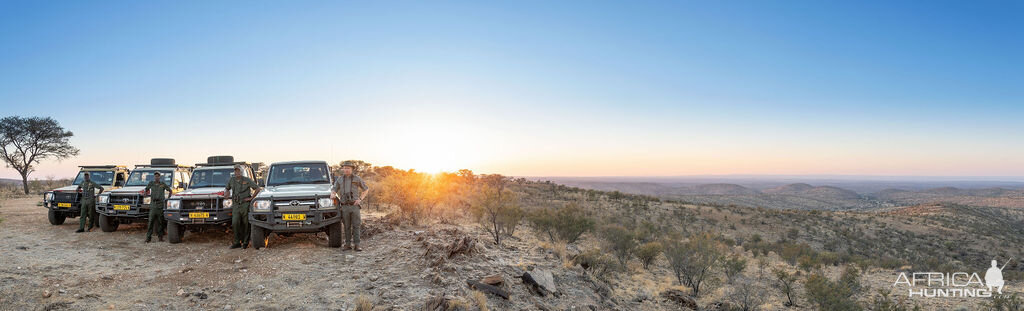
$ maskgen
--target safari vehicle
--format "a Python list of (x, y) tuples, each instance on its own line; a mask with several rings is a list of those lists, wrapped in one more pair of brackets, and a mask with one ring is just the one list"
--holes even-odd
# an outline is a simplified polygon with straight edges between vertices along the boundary
[(210, 156), (206, 163), (198, 163), (192, 172), (190, 182), (185, 190), (172, 196), (168, 199), (164, 214), (167, 221), (167, 232), (170, 243), (180, 243), (184, 235), (186, 229), (197, 232), (213, 227), (224, 227), (230, 225), (232, 218), (232, 201), (225, 191), (226, 184), (233, 175), (235, 165), (242, 165), (242, 175), (246, 177), (255, 178), (255, 173), (259, 167), (260, 163), (235, 162), (233, 156)]
[(173, 194), (184, 190), (187, 186), (187, 182), (190, 178), (192, 167), (188, 166), (176, 165), (174, 159), (160, 158), (153, 158), (150, 165), (137, 165), (131, 172), (124, 186), (119, 189), (103, 193), (98, 197), (96, 206), (99, 217), (99, 225), (103, 232), (114, 232), (121, 223), (145, 222), (148, 220), (150, 197), (146, 195), (145, 187), (154, 179), (154, 173), (160, 172), (162, 181), (171, 187)]
[(44, 194), (44, 205), (48, 210), (48, 216), (49, 222), (53, 225), (62, 225), (68, 217), (74, 218), (80, 216), (80, 205), (81, 193), (77, 188), (84, 180), (84, 173), (88, 172), (92, 181), (100, 185), (107, 191), (119, 188), (124, 184), (130, 171), (124, 166), (106, 165), (104, 166), (80, 166), (80, 171), (73, 181), (72, 185), (51, 190)]
[(324, 161), (274, 162), (267, 171), (266, 181), (260, 183), (265, 188), (253, 199), (249, 214), (252, 246), (257, 249), (265, 247), (267, 236), (271, 233), (286, 234), (327, 232), (329, 247), (340, 247), (342, 242), (340, 206), (336, 205), (331, 197), (332, 178), (328, 164)]

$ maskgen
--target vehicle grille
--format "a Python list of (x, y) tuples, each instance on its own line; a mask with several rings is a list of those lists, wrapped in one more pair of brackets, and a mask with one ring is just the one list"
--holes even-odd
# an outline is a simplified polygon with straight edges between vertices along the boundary
[(54, 194), (54, 200), (57, 202), (75, 202), (79, 201), (79, 195), (78, 193), (70, 192), (57, 192), (55, 193)]
[(121, 204), (138, 205), (141, 201), (141, 196), (137, 195), (111, 195), (109, 199), (109, 204)]
[[(292, 200), (289, 199), (285, 200), (273, 200), (274, 205), (279, 207), (284, 206), (315, 206), (315, 200), (309, 199), (298, 199)], [(295, 204), (291, 203), (295, 200)]]
[(222, 199), (216, 198), (212, 199), (192, 199), (182, 200), (182, 209), (208, 210), (217, 209), (222, 206)]

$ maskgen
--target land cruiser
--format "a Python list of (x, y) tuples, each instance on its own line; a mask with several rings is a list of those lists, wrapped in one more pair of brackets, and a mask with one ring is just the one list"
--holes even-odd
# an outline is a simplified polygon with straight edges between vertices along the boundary
[(235, 165), (241, 165), (243, 176), (255, 179), (254, 173), (259, 169), (259, 163), (235, 162), (232, 156), (210, 156), (206, 163), (198, 163), (192, 173), (187, 189), (172, 196), (168, 199), (164, 214), (168, 224), (167, 232), (170, 243), (180, 243), (184, 235), (186, 229), (197, 232), (213, 227), (221, 227), (230, 226), (232, 218), (232, 201), (225, 191), (225, 187), (228, 181), (233, 175)]
[(124, 187), (113, 191), (105, 192), (97, 198), (97, 211), (99, 215), (99, 224), (102, 231), (107, 232), (114, 232), (121, 223), (145, 222), (148, 220), (150, 197), (145, 194), (145, 188), (154, 178), (154, 173), (160, 172), (161, 178), (172, 190), (172, 195), (185, 189), (191, 173), (192, 167), (175, 164), (174, 159), (156, 158), (151, 160), (151, 165), (138, 165), (132, 170)]
[(268, 171), (265, 182), (260, 181), (265, 187), (254, 199), (250, 208), (249, 217), (251, 228), (251, 243), (254, 248), (259, 249), (266, 246), (266, 238), (271, 233), (287, 234), (294, 233), (308, 233), (327, 232), (329, 247), (341, 247), (341, 218), (340, 207), (334, 204), (331, 195), (332, 178), (328, 164), (324, 161), (273, 162)]
[(77, 188), (84, 180), (84, 173), (90, 173), (90, 177), (92, 181), (102, 186), (106, 192), (123, 186), (128, 176), (129, 170), (124, 166), (107, 165), (103, 166), (80, 166), (80, 171), (73, 181), (72, 185), (51, 190), (44, 194), (44, 205), (48, 210), (48, 216), (49, 222), (53, 225), (62, 225), (68, 217), (74, 218), (80, 216), (80, 205), (81, 193)]

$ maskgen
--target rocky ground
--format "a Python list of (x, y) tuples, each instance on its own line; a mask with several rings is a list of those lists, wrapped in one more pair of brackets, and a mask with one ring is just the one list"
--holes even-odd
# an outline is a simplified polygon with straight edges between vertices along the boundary
[[(632, 262), (627, 272), (615, 272), (598, 279), (567, 259), (584, 248), (597, 247), (599, 242), (589, 234), (579, 245), (555, 246), (539, 239), (524, 225), (498, 248), (478, 225), (455, 223), (451, 220), (433, 220), (430, 224), (398, 226), (390, 222), (383, 213), (364, 210), (364, 252), (346, 252), (328, 247), (325, 234), (297, 234), (289, 237), (271, 236), (268, 249), (229, 250), (229, 232), (225, 229), (186, 234), (183, 244), (144, 243), (145, 225), (122, 225), (118, 231), (106, 234), (98, 229), (76, 235), (77, 219), (70, 219), (64, 225), (52, 226), (47, 222), (45, 209), (37, 204), (39, 198), (0, 199), (0, 310), (355, 310), (359, 298), (372, 302), (375, 310), (478, 310), (480, 297), (490, 310), (689, 310), (688, 306), (707, 309), (727, 303), (737, 290), (717, 276), (698, 300), (686, 298), (688, 289), (678, 285), (664, 258), (658, 259), (649, 271)], [(797, 283), (798, 307), (785, 307), (780, 293), (771, 286), (770, 268), (794, 270), (773, 253), (764, 272), (758, 269), (751, 254), (738, 247), (733, 250), (748, 258), (748, 266), (743, 276), (757, 283), (755, 289), (762, 298), (761, 310), (800, 310), (813, 309), (803, 297), (803, 285)], [(892, 288), (897, 271), (872, 268), (862, 280), (872, 293), (885, 289), (897, 297), (906, 295), (906, 288)], [(987, 300), (983, 298), (913, 299), (926, 309), (973, 310)], [(1007, 292), (1021, 292), (1020, 280), (1008, 280)], [(543, 286), (524, 285), (524, 272), (537, 279)], [(474, 284), (476, 289), (490, 294), (479, 294), (466, 281), (498, 284), (495, 288)], [(825, 267), (827, 274), (836, 279), (840, 267)]]
[[(255, 310), (353, 310), (358, 297), (363, 294), (381, 310), (421, 310), (432, 297), (436, 303), (476, 305), (466, 280), (477, 281), (496, 274), (504, 281), (498, 288), (510, 293), (508, 301), (493, 295), (486, 295), (489, 308), (502, 310), (565, 309), (616, 309), (623, 308), (602, 300), (583, 271), (562, 268), (562, 262), (548, 251), (514, 239), (500, 249), (487, 242), (486, 236), (469, 226), (438, 224), (421, 227), (398, 228), (388, 225), (379, 213), (365, 212), (364, 252), (347, 252), (327, 247), (326, 235), (297, 234), (290, 237), (272, 236), (268, 249), (229, 250), (229, 233), (219, 230), (186, 234), (183, 244), (171, 244), (163, 242), (144, 243), (145, 228), (143, 224), (124, 226), (112, 234), (99, 231), (75, 234), (78, 219), (70, 219), (64, 225), (54, 226), (47, 222), (45, 209), (37, 204), (38, 198), (7, 199), (0, 204), (0, 263), (0, 309), (21, 310), (155, 310), (240, 309)], [(557, 295), (540, 296), (518, 278), (528, 269), (556, 268), (553, 281), (572, 286), (559, 286)]]

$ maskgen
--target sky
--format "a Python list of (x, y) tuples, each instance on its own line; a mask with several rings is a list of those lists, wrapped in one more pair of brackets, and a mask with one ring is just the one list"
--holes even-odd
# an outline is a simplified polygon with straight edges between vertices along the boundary
[[(33, 178), (72, 176), (81, 164), (145, 164), (153, 157), (173, 157), (181, 163), (203, 162), (208, 155), (229, 154), (246, 161), (324, 160), (333, 163), (348, 159), (431, 172), (462, 169), (518, 176), (664, 176), (737, 174), (935, 176), (1024, 176), (1024, 1), (454, 1), (1, 1), (0, 7), (0, 116), (49, 116), (74, 133), (71, 143), (82, 150), (76, 158), (41, 163)], [(0, 177), (17, 178), (15, 170), (3, 167)]]

